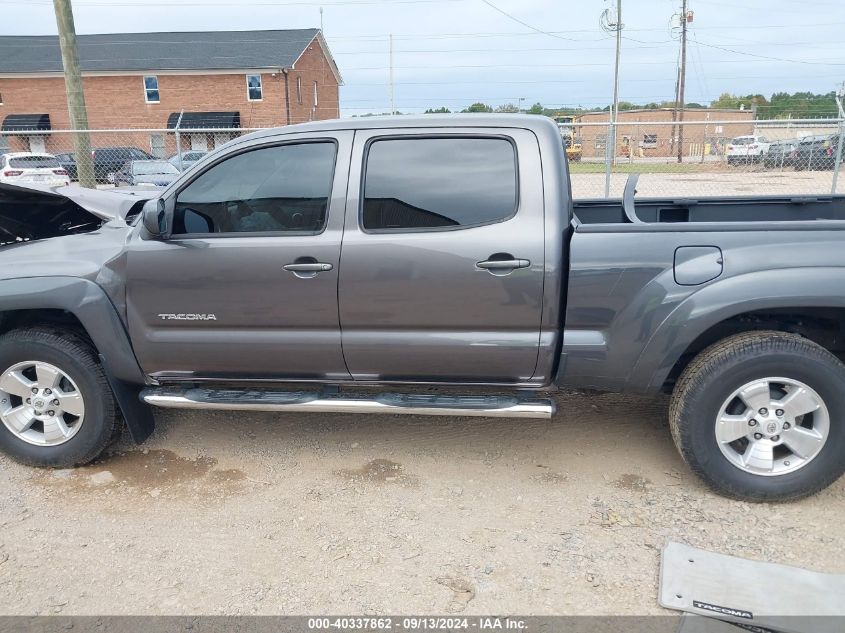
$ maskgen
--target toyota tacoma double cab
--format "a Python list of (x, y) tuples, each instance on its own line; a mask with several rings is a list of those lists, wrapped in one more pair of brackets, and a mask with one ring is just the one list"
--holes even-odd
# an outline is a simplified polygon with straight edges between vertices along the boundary
[(553, 416), (552, 392), (559, 387), (672, 395), (668, 413), (672, 436), (687, 465), (718, 493), (749, 500), (786, 500), (814, 493), (835, 481), (845, 471), (845, 196), (635, 198), (636, 179), (630, 180), (621, 199), (573, 200), (561, 137), (553, 121), (537, 116), (451, 115), (329, 121), (262, 131), (234, 140), (195, 163), (163, 191), (134, 195), (69, 187), (39, 190), (3, 185), (0, 198), (0, 449), (23, 463), (46, 467), (85, 465), (103, 452), (124, 425), (138, 443), (154, 432), (153, 407), (286, 412), (348, 412), (521, 418)]

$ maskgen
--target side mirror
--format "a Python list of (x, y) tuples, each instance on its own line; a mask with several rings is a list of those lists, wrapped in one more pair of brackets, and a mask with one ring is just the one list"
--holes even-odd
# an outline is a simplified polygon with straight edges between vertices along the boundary
[(142, 211), (142, 222), (144, 227), (151, 236), (160, 237), (166, 233), (167, 227), (165, 204), (163, 197), (149, 200), (144, 204)]

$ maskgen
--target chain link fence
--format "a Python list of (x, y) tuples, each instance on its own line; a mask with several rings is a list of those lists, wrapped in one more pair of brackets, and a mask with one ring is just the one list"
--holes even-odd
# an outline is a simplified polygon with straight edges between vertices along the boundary
[(686, 122), (656, 121), (620, 122), (613, 126), (607, 123), (578, 123), (562, 129), (569, 159), (574, 198), (621, 197), (628, 175), (634, 173), (641, 174), (636, 188), (639, 196), (655, 197), (753, 196), (845, 193), (840, 173), (845, 141), (845, 128), (839, 119), (790, 120), (692, 121)]
[[(625, 121), (612, 126), (605, 122), (577, 122), (560, 130), (569, 161), (574, 198), (621, 197), (627, 178), (632, 173), (640, 174), (637, 189), (639, 197), (755, 196), (760, 195), (828, 195), (834, 192), (845, 193), (845, 178), (837, 177), (841, 171), (845, 130), (842, 121), (836, 119), (749, 121)], [(161, 129), (90, 130), (93, 170), (97, 188), (133, 184), (134, 175), (123, 169), (129, 161), (167, 161), (171, 167), (143, 165), (141, 171), (158, 169), (178, 173), (224, 143), (260, 128), (175, 128)], [(41, 152), (53, 155), (72, 181), (79, 180), (74, 130), (24, 130), (0, 132), (0, 152)]]

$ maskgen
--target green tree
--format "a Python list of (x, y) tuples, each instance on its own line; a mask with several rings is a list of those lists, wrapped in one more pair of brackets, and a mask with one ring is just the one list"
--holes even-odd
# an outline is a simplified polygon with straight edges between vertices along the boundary
[(545, 109), (543, 107), (541, 103), (537, 102), (530, 107), (527, 111), (527, 113), (532, 114), (541, 115), (545, 113)]
[(760, 94), (740, 96), (733, 95), (729, 93), (722, 93), (718, 99), (711, 102), (710, 108), (741, 109), (749, 110), (755, 105), (760, 106), (764, 106), (768, 104), (768, 100), (764, 96)]
[(515, 104), (507, 103), (508, 104), (503, 104), (496, 107), (494, 111), (498, 113), (515, 113), (519, 112), (519, 108)]
[(425, 111), (425, 114), (440, 114), (451, 113), (451, 110), (446, 107), (442, 107), (434, 109), (430, 108)]
[(464, 113), (475, 113), (479, 112), (484, 113), (489, 113), (493, 112), (493, 108), (481, 102), (477, 102), (472, 104), (467, 108), (461, 111)]

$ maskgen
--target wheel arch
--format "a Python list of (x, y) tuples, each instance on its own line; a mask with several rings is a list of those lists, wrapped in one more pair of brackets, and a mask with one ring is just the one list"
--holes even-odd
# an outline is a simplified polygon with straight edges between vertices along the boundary
[(19, 326), (50, 325), (72, 330), (88, 339), (96, 350), (132, 436), (137, 442), (141, 442), (152, 433), (154, 426), (152, 413), (148, 406), (141, 402), (138, 395), (147, 381), (136, 359), (126, 330), (113, 304), (102, 288), (89, 280), (67, 277), (40, 277), (0, 281), (0, 333)]
[(757, 330), (776, 330), (801, 334), (842, 358), (845, 327), (845, 297), (834, 295), (830, 290), (842, 284), (845, 271), (834, 266), (790, 269), (776, 269), (745, 274), (714, 282), (695, 293), (679, 304), (655, 331), (643, 349), (629, 377), (629, 387), (639, 391), (660, 391), (671, 387), (674, 380), (694, 356), (713, 342), (735, 333)]

